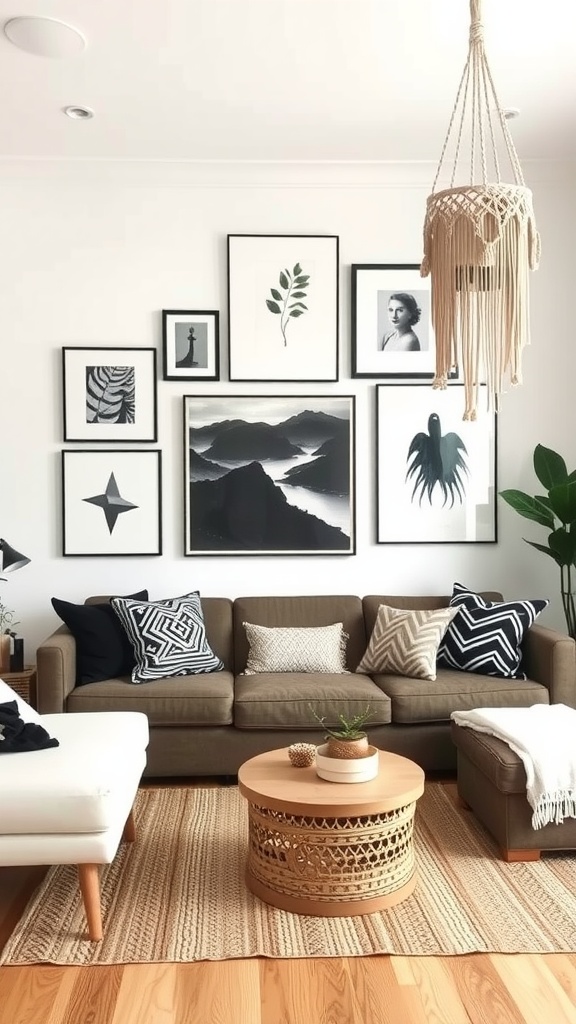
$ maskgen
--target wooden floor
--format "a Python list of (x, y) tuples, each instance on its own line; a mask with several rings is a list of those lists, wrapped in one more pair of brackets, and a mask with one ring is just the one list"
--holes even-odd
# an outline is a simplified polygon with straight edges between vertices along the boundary
[[(446, 957), (417, 957), (385, 956), (291, 960), (252, 959), (235, 961), (70, 968), (51, 966), (0, 968), (0, 1024), (576, 1024), (576, 955), (474, 955)], [(34, 888), (44, 876), (46, 868), (0, 868), (0, 947), (6, 942)]]

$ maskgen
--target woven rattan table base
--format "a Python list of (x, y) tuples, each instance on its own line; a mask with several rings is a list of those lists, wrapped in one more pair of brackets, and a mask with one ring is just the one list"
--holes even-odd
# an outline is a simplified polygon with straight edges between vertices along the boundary
[(248, 888), (266, 902), (288, 911), (323, 916), (351, 916), (370, 913), (390, 907), (407, 897), (413, 891), (416, 880), (412, 838), (415, 802), (388, 812), (346, 817), (311, 817), (265, 808), (249, 802), (249, 852), (246, 874)]

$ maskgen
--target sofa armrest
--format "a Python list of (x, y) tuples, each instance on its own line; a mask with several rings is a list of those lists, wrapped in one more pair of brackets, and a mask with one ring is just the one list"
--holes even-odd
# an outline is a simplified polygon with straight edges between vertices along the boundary
[(36, 655), (37, 709), (40, 714), (63, 713), (66, 709), (66, 698), (76, 686), (76, 642), (74, 637), (65, 626), (61, 626), (38, 647)]
[(546, 686), (550, 690), (550, 703), (562, 703), (576, 708), (576, 643), (571, 637), (558, 631), (536, 624), (527, 631), (523, 643), (523, 668), (529, 678)]

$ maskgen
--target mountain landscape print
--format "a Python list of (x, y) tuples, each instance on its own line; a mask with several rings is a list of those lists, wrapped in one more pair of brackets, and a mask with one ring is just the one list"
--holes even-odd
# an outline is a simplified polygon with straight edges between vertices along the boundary
[(185, 554), (353, 554), (355, 533), (354, 454), (354, 396), (184, 396), (185, 498)]

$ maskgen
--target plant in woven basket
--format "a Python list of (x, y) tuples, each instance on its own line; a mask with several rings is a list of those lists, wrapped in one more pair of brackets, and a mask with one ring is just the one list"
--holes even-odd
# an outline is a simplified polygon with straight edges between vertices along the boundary
[(326, 731), (326, 737), (327, 747), (326, 756), (341, 759), (351, 759), (369, 756), (369, 747), (367, 735), (363, 728), (366, 723), (374, 714), (368, 704), (364, 710), (351, 717), (339, 713), (338, 720), (340, 724), (334, 727), (327, 726), (325, 716), (319, 716), (313, 707), (309, 705), (313, 715)]

